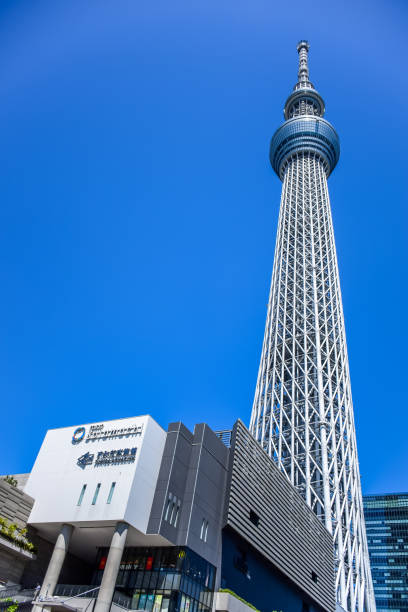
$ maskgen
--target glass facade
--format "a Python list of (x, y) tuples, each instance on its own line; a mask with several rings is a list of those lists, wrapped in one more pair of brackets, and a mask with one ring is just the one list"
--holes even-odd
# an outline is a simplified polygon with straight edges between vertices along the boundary
[[(128, 547), (124, 551), (117, 579), (113, 601), (124, 607), (135, 610), (139, 609), (151, 612), (210, 612), (212, 605), (216, 569), (201, 557), (186, 547), (170, 547), (132, 548)], [(108, 548), (101, 548), (98, 552), (96, 568), (94, 572), (93, 584), (100, 585), (109, 550)]]
[(285, 122), (275, 133), (271, 141), (270, 150), (270, 161), (275, 171), (283, 181), (284, 173), (287, 162), (291, 155), (300, 151), (309, 151), (314, 152), (326, 162), (325, 169), (328, 176), (336, 165), (340, 154), (340, 148), (338, 135), (330, 123), (321, 117), (317, 118), (308, 116), (294, 118)]
[(388, 610), (401, 611), (408, 611), (408, 493), (402, 494), (364, 496), (363, 501), (369, 552), (377, 612)]

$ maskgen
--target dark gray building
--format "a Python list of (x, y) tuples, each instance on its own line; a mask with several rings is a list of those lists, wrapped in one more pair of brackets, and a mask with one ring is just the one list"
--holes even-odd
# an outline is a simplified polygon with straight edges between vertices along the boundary
[[(276, 464), (258, 444), (241, 421), (237, 421), (232, 432), (230, 458), (224, 520), (223, 553), (221, 574), (226, 587), (230, 584), (257, 607), (263, 610), (268, 610), (268, 602), (274, 609), (297, 610), (319, 609), (333, 610), (335, 605), (333, 545), (331, 536), (300, 495), (279, 470)], [(274, 585), (273, 589), (264, 589), (268, 582)]]
[(223, 523), (223, 512), (229, 462), (229, 450), (209, 427), (204, 424), (197, 425), (192, 434), (182, 423), (178, 422), (169, 424), (168, 432), (147, 532), (160, 534), (176, 545), (189, 547), (213, 565), (218, 566), (220, 562), (221, 534)]
[[(154, 573), (154, 568), (167, 573), (168, 584), (177, 585), (180, 612), (210, 608), (209, 590), (229, 589), (262, 611), (282, 610), (286, 612), (331, 611), (335, 609), (333, 544), (330, 534), (300, 496), (250, 434), (242, 422), (237, 421), (230, 436), (223, 435), (223, 439), (230, 443), (230, 448), (205, 424), (197, 425), (192, 434), (181, 422), (170, 424), (148, 527), (148, 534), (158, 534), (175, 544), (177, 554), (163, 567), (163, 549), (134, 549), (122, 564), (125, 569), (116, 590), (116, 598), (148, 608), (148, 593), (135, 584), (147, 584), (146, 573)], [(190, 555), (189, 564), (195, 568), (194, 573), (203, 575), (212, 589), (193, 585), (194, 580), (190, 574), (185, 575), (178, 554)], [(153, 602), (156, 594), (162, 595), (164, 578), (153, 590), (150, 576), (149, 590)], [(179, 575), (173, 573), (172, 565), (180, 565)], [(198, 571), (201, 561), (207, 562)], [(175, 592), (170, 597), (177, 598)]]
[(398, 494), (376, 495), (364, 495), (363, 502), (369, 553), (374, 590), (377, 608), (377, 612), (383, 612), (387, 610), (402, 611), (408, 611), (408, 492)]

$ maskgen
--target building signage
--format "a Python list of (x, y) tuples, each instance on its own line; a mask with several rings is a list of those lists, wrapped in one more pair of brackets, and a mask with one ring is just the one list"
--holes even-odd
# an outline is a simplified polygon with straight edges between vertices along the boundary
[(81, 468), (85, 468), (87, 465), (91, 465), (93, 463), (94, 455), (88, 452), (78, 458), (77, 463)]
[(143, 424), (139, 425), (134, 424), (126, 427), (118, 428), (110, 428), (112, 429), (105, 428), (105, 424), (98, 424), (89, 426), (88, 434), (83, 426), (75, 428), (72, 438), (72, 443), (77, 444), (83, 440), (87, 442), (95, 440), (101, 440), (127, 436), (131, 436), (142, 435), (143, 429)]
[(126, 449), (121, 449), (109, 451), (105, 451), (98, 452), (95, 463), (95, 466), (127, 463), (131, 463), (135, 461), (136, 454), (137, 448), (124, 448)]
[(72, 443), (74, 444), (78, 443), (83, 440), (84, 437), (86, 432), (85, 427), (79, 427), (75, 429), (75, 430), (72, 437)]
[(120, 428), (105, 429), (105, 425), (102, 424), (90, 426), (86, 441), (87, 442), (92, 440), (112, 438), (127, 436), (141, 435), (143, 430), (143, 425), (131, 425), (126, 427)]
[(81, 456), (77, 460), (77, 465), (83, 469), (89, 465), (94, 465), (94, 467), (111, 465), (115, 465), (134, 462), (136, 457), (137, 448), (126, 448), (124, 449), (117, 449), (109, 451), (102, 451), (97, 453), (96, 459), (94, 463), (95, 454), (88, 452)]

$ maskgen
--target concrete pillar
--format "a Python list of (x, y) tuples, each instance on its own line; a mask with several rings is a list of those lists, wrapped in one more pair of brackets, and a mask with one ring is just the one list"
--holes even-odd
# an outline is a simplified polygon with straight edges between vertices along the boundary
[[(73, 530), (73, 525), (63, 524), (60, 532), (57, 538), (54, 548), (45, 576), (42, 586), (39, 593), (39, 597), (49, 597), (53, 595), (55, 588), (57, 584), (65, 557), (68, 550), (69, 544)], [(33, 612), (40, 612), (43, 608), (40, 606), (33, 606)]]
[(112, 539), (111, 544), (102, 579), (101, 586), (99, 590), (94, 612), (109, 612), (115, 588), (118, 573), (122, 557), (128, 531), (128, 524), (119, 521), (116, 526)]

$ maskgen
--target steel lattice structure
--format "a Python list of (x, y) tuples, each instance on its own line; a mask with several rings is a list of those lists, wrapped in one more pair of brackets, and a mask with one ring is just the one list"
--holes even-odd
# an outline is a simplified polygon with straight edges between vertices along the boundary
[(299, 60), (298, 81), (286, 103), (284, 113), (285, 121), (272, 138), (270, 153), (271, 164), (283, 183), (274, 263), (264, 340), (250, 427), (252, 433), (324, 523), (333, 536), (336, 567), (336, 590), (338, 603), (347, 611), (372, 612), (375, 608), (364, 521), (343, 311), (327, 181), (339, 158), (339, 139), (333, 127), (324, 118), (324, 102), (309, 80), (308, 61), (308, 42), (302, 41), (298, 44)]

